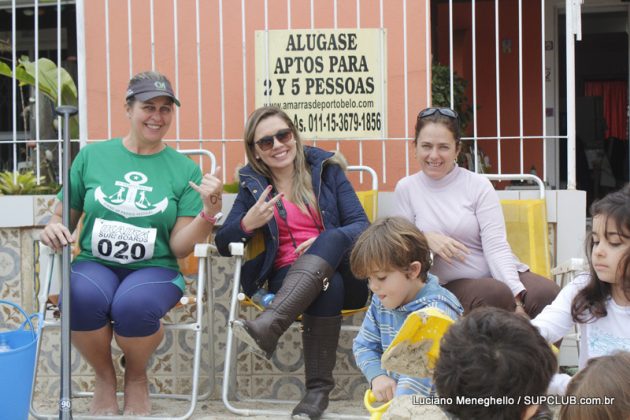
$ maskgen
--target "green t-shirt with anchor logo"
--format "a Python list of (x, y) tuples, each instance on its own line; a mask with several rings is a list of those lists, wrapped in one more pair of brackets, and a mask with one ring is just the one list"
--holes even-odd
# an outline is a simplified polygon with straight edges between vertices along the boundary
[(178, 264), (169, 247), (170, 233), (178, 217), (187, 216), (194, 217), (202, 210), (200, 195), (189, 186), (188, 180), (200, 184), (201, 171), (193, 161), (170, 147), (164, 148), (161, 152), (150, 155), (140, 155), (131, 152), (123, 146), (121, 137), (112, 140), (88, 145), (82, 149), (73, 162), (70, 174), (71, 196), (71, 208), (85, 213), (80, 239), (81, 251), (75, 261), (87, 260), (98, 261), (109, 266), (122, 266), (133, 269), (151, 266), (160, 266), (178, 270)]

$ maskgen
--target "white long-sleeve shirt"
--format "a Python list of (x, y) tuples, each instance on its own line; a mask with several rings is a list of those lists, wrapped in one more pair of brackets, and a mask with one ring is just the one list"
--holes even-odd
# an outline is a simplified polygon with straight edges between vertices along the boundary
[(491, 277), (503, 282), (509, 287), (514, 295), (525, 289), (519, 278), (518, 272), (526, 271), (528, 267), (517, 260), (507, 241), (504, 217), (497, 193), (488, 179), (483, 176), (457, 166), (439, 181), (426, 176), (422, 171), (399, 180), (395, 190), (397, 208), (396, 213), (414, 223), (423, 232), (437, 232), (452, 238), (464, 244), (470, 251), (463, 262), (454, 258), (450, 264), (435, 254), (431, 272), (437, 276), (443, 284), (456, 279)]
[[(606, 303), (607, 316), (584, 323), (577, 323), (580, 336), (579, 345), (579, 368), (582, 369), (590, 358), (608, 355), (620, 350), (630, 351), (630, 306), (620, 306), (610, 297)], [(532, 322), (539, 330), (544, 338), (550, 342), (556, 342), (567, 334), (574, 325), (571, 313), (571, 307), (573, 300), (579, 291), (587, 285), (590, 278), (589, 274), (585, 273), (577, 276), (574, 280), (563, 288), (554, 301), (543, 310)]]
[[(590, 358), (608, 355), (620, 350), (630, 351), (630, 306), (619, 306), (613, 299), (609, 298), (606, 304), (607, 316), (586, 322), (577, 324), (580, 337), (579, 342), (579, 369), (582, 369)], [(539, 330), (544, 338), (550, 342), (556, 342), (567, 334), (575, 324), (571, 315), (571, 305), (578, 292), (588, 284), (590, 278), (589, 274), (585, 273), (578, 276), (561, 290), (554, 301), (543, 310), (532, 322)], [(548, 394), (555, 394), (564, 395), (571, 377), (565, 374), (555, 374), (547, 391)]]

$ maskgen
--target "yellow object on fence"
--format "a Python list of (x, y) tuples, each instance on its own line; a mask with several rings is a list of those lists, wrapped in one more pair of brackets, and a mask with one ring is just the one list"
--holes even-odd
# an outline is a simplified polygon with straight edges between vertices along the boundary
[(545, 199), (521, 199), (519, 200), (501, 200), (507, 232), (507, 239), (514, 253), (520, 261), (529, 266), (531, 271), (546, 277), (550, 278), (550, 262), (549, 241)]

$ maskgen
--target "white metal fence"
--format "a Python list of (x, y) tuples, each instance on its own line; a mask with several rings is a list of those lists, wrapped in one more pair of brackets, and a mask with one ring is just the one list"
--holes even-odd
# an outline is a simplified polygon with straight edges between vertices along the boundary
[[(58, 0), (54, 3), (29, 2), (12, 0), (0, 2), (0, 11), (3, 17), (3, 23), (0, 29), (0, 54), (3, 62), (14, 75), (21, 54), (27, 55), (34, 64), (33, 81), (21, 89), (17, 78), (2, 78), (3, 94), (1, 99), (4, 116), (0, 128), (0, 165), (10, 171), (33, 170), (39, 179), (42, 174), (42, 159), (46, 159), (50, 165), (59, 164), (61, 157), (61, 147), (53, 147), (61, 142), (61, 135), (52, 129), (52, 125), (61, 126), (59, 118), (55, 123), (51, 108), (40, 93), (40, 83), (44, 73), (40, 69), (41, 52), (58, 66), (69, 67), (67, 60), (62, 59), (62, 52), (71, 50), (74, 40), (68, 37), (67, 29), (62, 23), (62, 11), (71, 2)], [(55, 84), (59, 87), (56, 93), (58, 101), (56, 105), (61, 105), (61, 81), (58, 77)], [(42, 120), (45, 115), (48, 119), (46, 127)], [(49, 151), (45, 154), (42, 149), (47, 145), (52, 147), (45, 147)]]
[[(228, 127), (244, 123), (252, 108), (253, 45), (250, 41), (252, 30), (305, 28), (302, 15), (308, 13), (306, 28), (322, 28), (320, 7), (332, 8), (324, 13), (332, 14), (332, 28), (346, 27), (349, 20), (355, 28), (370, 27), (391, 28), (392, 18), (387, 13), (395, 2), (359, 0), (334, 0), (327, 7), (316, 1), (276, 0), (240, 1), (240, 16), (233, 11), (237, 2), (188, 0), (144, 0), (140, 12), (137, 0), (90, 0), (90, 4), (84, 0), (51, 2), (3, 0), (0, 5), (11, 17), (10, 28), (0, 28), (0, 34), (10, 34), (10, 46), (4, 48), (5, 59), (9, 49), (11, 69), (15, 71), (19, 50), (31, 51), (33, 61), (37, 63), (43, 42), (51, 43), (51, 31), (46, 28), (46, 40), (41, 38), (40, 9), (56, 13), (55, 44), (56, 56), (53, 61), (59, 66), (67, 65), (61, 52), (75, 41), (77, 54), (76, 71), (79, 98), (81, 143), (100, 140), (114, 136), (117, 104), (113, 100), (122, 87), (112, 85), (113, 68), (112, 53), (126, 48), (129, 77), (141, 69), (137, 57), (149, 49), (151, 69), (161, 69), (157, 35), (163, 38), (165, 7), (172, 20), (167, 26), (172, 37), (173, 82), (176, 92), (192, 84), (197, 92), (192, 96), (198, 118), (194, 136), (183, 132), (180, 110), (176, 109), (173, 140), (178, 146), (188, 143), (195, 148), (216, 148), (226, 179), (230, 154), (245, 158), (242, 150), (229, 147), (230, 143), (241, 142), (240, 131)], [(504, 25), (500, 20), (503, 1), (493, 0), (495, 36), (492, 44), (477, 42), (478, 5), (485, 2), (470, 0), (468, 4), (472, 26), (472, 72), (470, 101), (473, 109), (471, 135), (465, 139), (472, 140), (475, 153), (483, 142), (496, 141), (496, 173), (504, 173), (505, 164), (502, 149), (507, 142), (518, 142), (520, 154), (509, 159), (518, 159), (520, 173), (528, 172), (523, 159), (523, 145), (530, 140), (542, 139), (543, 166), (544, 178), (551, 172), (547, 156), (547, 151), (558, 147), (558, 139), (567, 139), (568, 189), (575, 188), (575, 91), (567, 88), (567, 135), (558, 135), (558, 125), (546, 115), (547, 108), (555, 106), (560, 99), (546, 92), (545, 76), (551, 64), (545, 52), (545, 41), (556, 18), (548, 16), (553, 2), (540, 1), (540, 46), (541, 112), (542, 130), (538, 133), (525, 135), (523, 95), (525, 64), (523, 57), (523, 12), (531, 3), (518, 0), (518, 107), (519, 131), (515, 136), (503, 130), (501, 104), (507, 93), (502, 88), (500, 28)], [(430, 21), (431, 0), (403, 0), (395, 4), (400, 8), (399, 25), (402, 31), (402, 61), (402, 95), (395, 99), (403, 102), (402, 128), (383, 138), (357, 141), (357, 156), (349, 156), (350, 161), (362, 165), (372, 157), (366, 155), (365, 146), (368, 141), (380, 142), (379, 170), (382, 183), (395, 182), (400, 176), (409, 174), (412, 167), (408, 147), (404, 146), (404, 173), (395, 173), (388, 163), (396, 156), (388, 156), (388, 144), (408, 142), (413, 135), (414, 106), (428, 106), (432, 103), (428, 94), (422, 103), (410, 84), (417, 82), (417, 74), (409, 69), (410, 56), (421, 51), (425, 64), (432, 60), (431, 28), (438, 23)], [(39, 74), (37, 66), (31, 96), (34, 102), (33, 127), (26, 133), (20, 133), (19, 87), (16, 79), (11, 80), (11, 122), (0, 128), (7, 138), (1, 142), (2, 162), (12, 171), (30, 167), (41, 177), (44, 144), (60, 144), (61, 134), (57, 132), (54, 138), (43, 138), (40, 113)], [(105, 133), (94, 133), (91, 129), (95, 116), (90, 115), (87, 59), (94, 51), (86, 50), (87, 31), (102, 31), (105, 48), (104, 56), (106, 113)], [(477, 53), (480, 48), (494, 49), (496, 109), (478, 109), (479, 81), (488, 76), (478, 73)], [(567, 86), (574, 86), (573, 67), (573, 35), (579, 32), (580, 0), (565, 0), (566, 16)], [(203, 122), (209, 107), (208, 88), (219, 97), (219, 132), (209, 136)], [(225, 34), (227, 25), (240, 27), (240, 57), (231, 54), (227, 63)], [(76, 40), (63, 36), (65, 25), (62, 21), (63, 7), (72, 7), (76, 12)], [(496, 113), (496, 136), (480, 135), (478, 122), (481, 113)], [(449, 62), (454, 63), (454, 1), (438, 2), (448, 6)], [(86, 13), (92, 13), (96, 4), (103, 9), (102, 27), (86, 27)], [(140, 14), (149, 21), (148, 43), (140, 45), (136, 39)], [(213, 86), (203, 77), (204, 67), (218, 66), (219, 80)], [(226, 78), (234, 78), (233, 60), (239, 61), (241, 83), (236, 92), (233, 82), (227, 90)], [(194, 8), (194, 27), (181, 27), (183, 9)], [(32, 45), (25, 46), (25, 30), (19, 26), (27, 18), (32, 19)], [(210, 39), (204, 37), (209, 16), (215, 16), (219, 26)], [(123, 31), (128, 35), (126, 45), (112, 44), (112, 31)], [(194, 71), (180, 59), (184, 51), (195, 51)], [(242, 109), (232, 109), (225, 100), (231, 96), (242, 96)], [(207, 49), (215, 45), (219, 46), (211, 62), (205, 61)], [(425, 93), (431, 90), (430, 71), (421, 82)], [(411, 40), (408, 36), (418, 25), (425, 45), (419, 45), (417, 32)], [(414, 15), (420, 9), (426, 10), (424, 21), (418, 22)], [(377, 4), (376, 16), (364, 12), (369, 5)], [(183, 42), (184, 34), (194, 32), (194, 40)], [(54, 159), (60, 162), (61, 147), (54, 149)], [(252, 24), (262, 9), (262, 25)], [(22, 161), (20, 155), (25, 149), (30, 151)], [(284, 17), (276, 15), (280, 3)], [(300, 23), (295, 12), (300, 7)], [(454, 80), (451, 65), (451, 86)], [(553, 7), (564, 6), (558, 2)]]

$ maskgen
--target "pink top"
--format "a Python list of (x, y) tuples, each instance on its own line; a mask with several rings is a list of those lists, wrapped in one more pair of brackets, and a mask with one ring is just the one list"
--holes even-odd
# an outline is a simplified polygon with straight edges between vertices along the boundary
[(286, 212), (286, 222), (279, 215), (277, 206), (274, 206), (274, 214), (279, 233), (279, 247), (274, 262), (273, 266), (275, 270), (294, 263), (297, 259), (299, 255), (295, 253), (295, 248), (290, 233), (292, 234), (297, 246), (309, 239), (319, 235), (322, 224), (321, 220), (317, 211), (311, 209), (311, 214), (302, 212), (297, 205), (283, 198), (281, 200)]
[(504, 218), (498, 196), (489, 180), (483, 176), (456, 166), (452, 171), (440, 180), (435, 180), (425, 175), (422, 171), (404, 178), (398, 182), (395, 191), (397, 206), (397, 213), (414, 223), (422, 231), (440, 233), (457, 240), (469, 248), (470, 252), (463, 261), (455, 260), (450, 264), (437, 255), (434, 256), (434, 264), (430, 272), (438, 276), (442, 283), (463, 278), (475, 278), (492, 277), (505, 283), (512, 291), (514, 295), (525, 289), (518, 276), (518, 271), (525, 271), (529, 268), (516, 259), (507, 241)]

